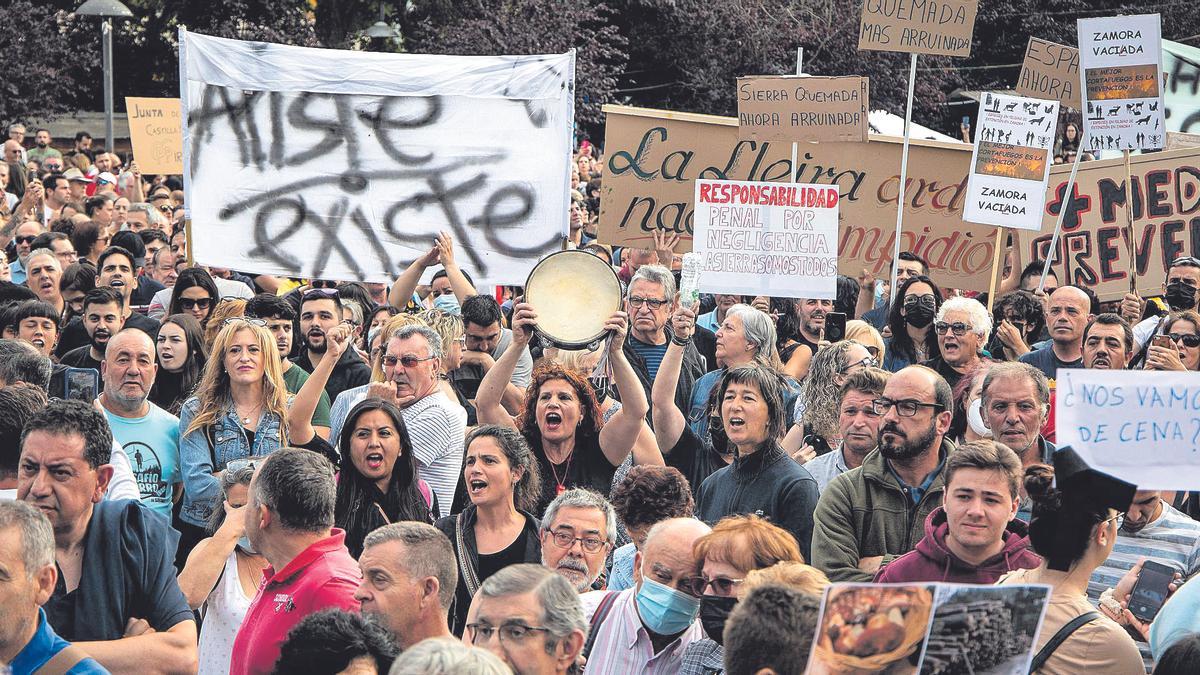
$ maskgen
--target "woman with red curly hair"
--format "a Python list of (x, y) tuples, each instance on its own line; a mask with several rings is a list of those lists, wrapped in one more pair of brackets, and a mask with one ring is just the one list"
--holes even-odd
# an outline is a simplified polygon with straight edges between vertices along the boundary
[(644, 389), (622, 350), (629, 326), (628, 316), (623, 312), (615, 312), (604, 325), (611, 335), (607, 349), (613, 380), (623, 406), (606, 424), (602, 421), (595, 395), (587, 379), (557, 363), (545, 362), (536, 367), (526, 392), (523, 410), (515, 419), (504, 412), (500, 402), (520, 356), (527, 349), (538, 316), (529, 304), (519, 303), (514, 308), (512, 323), (513, 342), (483, 379), (477, 392), (476, 407), (480, 424), (499, 424), (516, 428), (525, 437), (538, 461), (542, 477), (542, 489), (534, 513), (539, 516), (557, 495), (570, 488), (585, 487), (607, 495), (616, 470), (631, 452), (649, 408)]

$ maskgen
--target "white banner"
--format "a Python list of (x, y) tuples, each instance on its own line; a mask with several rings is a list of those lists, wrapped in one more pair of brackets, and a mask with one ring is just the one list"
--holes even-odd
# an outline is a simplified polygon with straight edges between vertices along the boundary
[(568, 226), (568, 192), (573, 118), (574, 54), (519, 56), (448, 56), (374, 53), (306, 48), (208, 37), (180, 30), (180, 65), (186, 198), (192, 225), (192, 255), (197, 263), (276, 275), (389, 282), (432, 245), (439, 230), (452, 233), (458, 263), (479, 284), (521, 284), (539, 257), (561, 248)]
[(1056, 443), (1059, 447), (1071, 445), (1090, 466), (1149, 490), (1196, 490), (1200, 486), (1200, 373), (1184, 372), (1059, 369), (1057, 378), (1055, 411)]
[(1077, 19), (1079, 47), (1081, 88), (1084, 100), (1085, 149), (1096, 151), (1162, 149), (1165, 139), (1160, 15), (1148, 15)]
[(1042, 210), (1051, 163), (1050, 158), (1060, 102), (986, 92), (982, 97), (964, 211), (964, 219), (971, 222), (1028, 230), (1039, 231), (1042, 225)]
[(827, 185), (704, 180), (696, 180), (693, 249), (702, 261), (698, 287), (703, 292), (833, 300), (836, 294), (839, 187)]

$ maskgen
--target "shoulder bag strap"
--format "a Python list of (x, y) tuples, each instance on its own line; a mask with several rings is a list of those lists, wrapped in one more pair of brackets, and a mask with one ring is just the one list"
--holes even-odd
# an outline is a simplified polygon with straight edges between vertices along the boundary
[(613, 591), (607, 593), (601, 600), (596, 609), (591, 620), (588, 637), (584, 647), (581, 653), (584, 659), (587, 659), (595, 644), (600, 628), (610, 612), (613, 605), (619, 592)]
[(463, 513), (460, 512), (456, 518), (455, 531), (455, 545), (461, 576), (467, 588), (469, 597), (474, 597), (480, 585), (476, 571), (471, 564), (463, 535)]
[(1085, 625), (1102, 617), (1098, 611), (1090, 611), (1074, 618), (1058, 630), (1046, 644), (1034, 657), (1031, 663), (1030, 670), (1031, 674), (1039, 670), (1053, 654), (1072, 634)]
[(34, 675), (64, 675), (89, 656), (87, 653), (74, 645), (68, 645), (38, 669), (34, 671)]

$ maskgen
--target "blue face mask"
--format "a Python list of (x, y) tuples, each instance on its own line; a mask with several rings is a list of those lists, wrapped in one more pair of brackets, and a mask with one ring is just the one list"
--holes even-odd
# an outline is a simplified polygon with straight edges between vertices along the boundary
[(444, 311), (451, 314), (458, 315), (461, 313), (461, 307), (456, 297), (452, 294), (447, 294), (439, 295), (434, 302), (434, 308)]
[(246, 535), (242, 535), (237, 543), (237, 547), (240, 548), (245, 552), (249, 554), (255, 554), (257, 553), (253, 547), (249, 539)]
[(641, 588), (637, 591), (636, 600), (638, 612), (646, 628), (657, 634), (666, 636), (679, 634), (688, 628), (697, 618), (700, 606), (700, 599), (658, 583), (643, 576)]

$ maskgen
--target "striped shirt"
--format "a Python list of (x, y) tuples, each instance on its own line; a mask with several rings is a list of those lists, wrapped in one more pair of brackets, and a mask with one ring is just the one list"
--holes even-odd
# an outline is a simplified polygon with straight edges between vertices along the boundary
[[(1127, 571), (1142, 557), (1174, 568), (1183, 575), (1184, 582), (1200, 571), (1200, 524), (1164, 502), (1161, 516), (1134, 534), (1120, 529), (1112, 554), (1090, 577), (1088, 587), (1088, 598), (1094, 604), (1098, 604), (1099, 597), (1107, 588), (1114, 588)], [(1152, 669), (1153, 662), (1148, 643), (1137, 641), (1148, 671)]]
[(669, 344), (669, 341), (659, 345), (645, 343), (630, 335), (627, 339), (630, 346), (645, 362), (649, 381), (653, 383), (660, 365)]
[[(698, 620), (656, 655), (648, 632), (642, 623), (636, 608), (636, 587), (619, 593), (599, 631), (586, 665), (585, 675), (628, 675), (634, 673), (645, 675), (676, 675), (681, 667), (684, 652), (690, 644), (704, 638), (704, 632)], [(593, 617), (600, 601), (607, 592), (592, 592), (581, 595), (584, 617)]]

